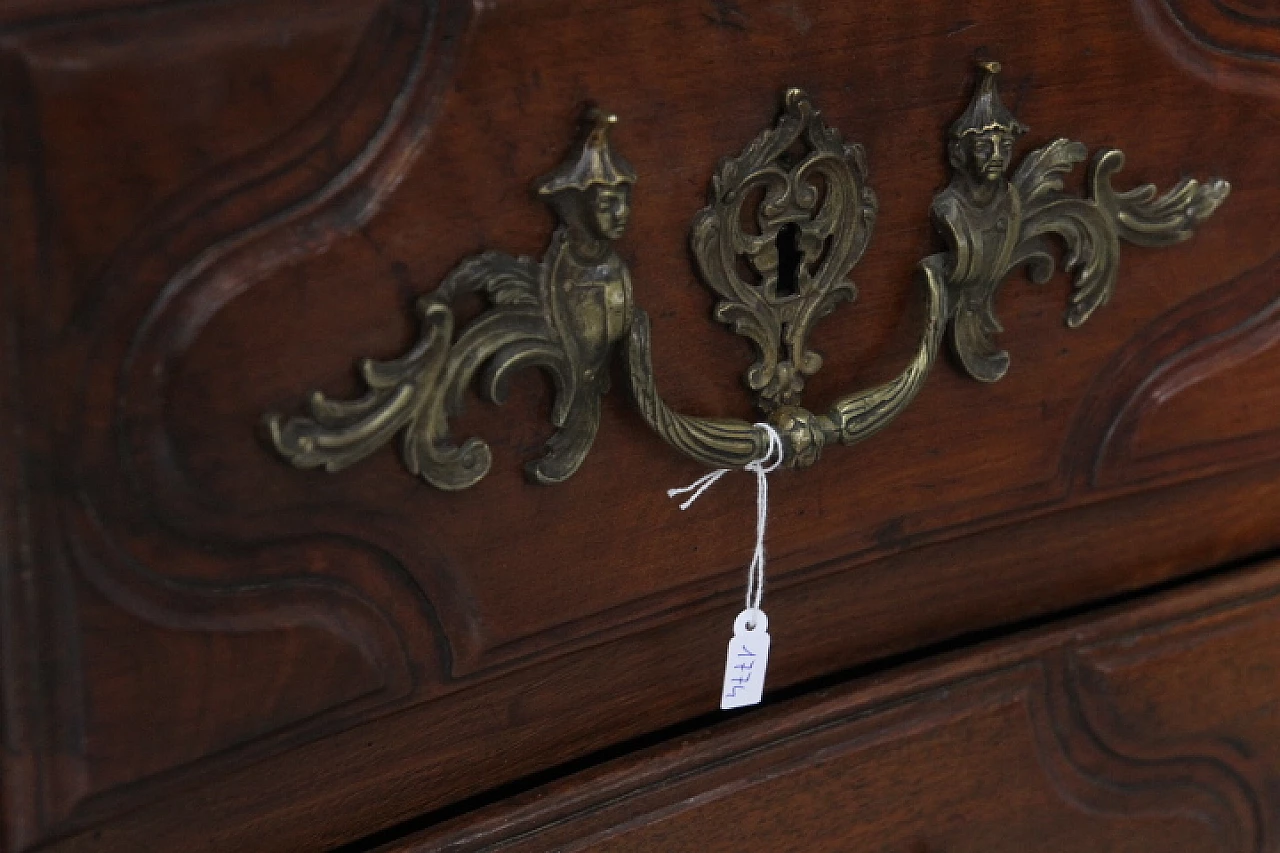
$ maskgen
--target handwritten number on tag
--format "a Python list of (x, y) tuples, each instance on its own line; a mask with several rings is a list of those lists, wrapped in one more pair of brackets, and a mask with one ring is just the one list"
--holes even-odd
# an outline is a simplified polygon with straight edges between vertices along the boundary
[[(746, 595), (746, 607), (735, 620), (734, 635), (728, 647), (721, 703), (721, 709), (730, 709), (759, 704), (762, 696), (770, 642), (767, 619), (760, 606), (763, 597), (765, 577), (765, 534), (768, 512), (768, 474), (780, 467), (786, 456), (786, 448), (778, 431), (768, 422), (754, 424), (769, 441), (765, 454), (749, 463), (743, 469), (757, 476), (756, 543), (749, 567)], [(704, 475), (687, 487), (667, 490), (670, 497), (693, 493), (681, 506), (681, 510), (687, 509), (709, 488), (730, 470), (718, 469)]]
[(760, 609), (749, 608), (741, 612), (735, 621), (733, 637), (728, 645), (724, 680), (720, 708), (726, 710), (759, 704), (762, 697), (771, 639), (767, 631), (768, 619)]

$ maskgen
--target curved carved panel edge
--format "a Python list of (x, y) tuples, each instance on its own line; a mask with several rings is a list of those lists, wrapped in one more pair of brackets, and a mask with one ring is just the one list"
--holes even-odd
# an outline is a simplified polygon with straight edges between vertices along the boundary
[(1106, 722), (1114, 717), (1102, 696), (1082, 690), (1075, 650), (1065, 649), (1044, 655), (1045, 699), (1034, 706), (1036, 716), (1043, 715), (1036, 728), (1039, 735), (1053, 738), (1041, 753), (1066, 792), (1089, 810), (1118, 815), (1164, 815), (1183, 818), (1193, 816), (1216, 831), (1225, 849), (1260, 853), (1266, 832), (1257, 784), (1238, 768), (1243, 758), (1223, 743), (1198, 739), (1180, 740), (1152, 750), (1137, 743)]
[(1155, 460), (1136, 457), (1132, 443), (1143, 422), (1184, 389), (1237, 366), (1274, 344), (1280, 319), (1280, 298), (1276, 294), (1275, 281), (1280, 272), (1280, 253), (1255, 268), (1183, 302), (1149, 324), (1112, 358), (1089, 394), (1069, 445), (1088, 449), (1087, 480), (1095, 487), (1121, 486), (1170, 478), (1200, 469), (1230, 470), (1274, 455), (1273, 442), (1263, 435), (1228, 440), (1239, 452), (1229, 452), (1225, 443), (1215, 443), (1211, 453), (1193, 446)]
[[(387, 606), (344, 577), (340, 566), (310, 577), (230, 577), (215, 583), (170, 578), (135, 555), (114, 530), (129, 513), (146, 512), (147, 523), (182, 547), (199, 547), (199, 537), (175, 528), (169, 520), (175, 505), (191, 509), (193, 519), (206, 512), (197, 493), (174, 469), (162, 403), (172, 367), (202, 327), (226, 302), (282, 265), (318, 251), (366, 222), (411, 165), (432, 130), (458, 54), (471, 30), (474, 6), (464, 0), (391, 0), (371, 22), (347, 71), (321, 104), (301, 123), (258, 150), (243, 156), (178, 193), (119, 251), (92, 291), (113, 293), (110, 302), (91, 295), (77, 313), (93, 318), (94, 338), (79, 385), (85, 397), (67, 455), (70, 481), (81, 484), (78, 503), (61, 514), (61, 536), (80, 576), (121, 610), (158, 627), (195, 632), (264, 631), (310, 623), (356, 651), (383, 680), (383, 689), (354, 704), (350, 702), (235, 745), (232, 750), (261, 755), (308, 732), (315, 737), (355, 715), (409, 696), (414, 682), (404, 630)], [(419, 602), (421, 633), (444, 637), (424, 590), (381, 549), (354, 531), (328, 537), (365, 550), (386, 569), (386, 583)], [(229, 758), (225, 750), (129, 785), (129, 801)], [(59, 821), (64, 828), (90, 818), (104, 807), (127, 807), (115, 794), (78, 801)], [(105, 412), (113, 426), (108, 433), (88, 430), (88, 420)], [(289, 538), (272, 541), (270, 523), (258, 548), (289, 546)], [(334, 138), (350, 146), (346, 160), (332, 161)], [(447, 653), (441, 667), (447, 672), (450, 650), (446, 638), (428, 643)], [(120, 485), (87, 472), (122, 471)], [(147, 496), (164, 493), (165, 506), (154, 506)]]
[(1043, 783), (1058, 801), (1085, 815), (1137, 820), (1147, 816), (1164, 816), (1205, 826), (1227, 849), (1259, 853), (1268, 834), (1255, 809), (1261, 802), (1257, 782), (1238, 769), (1240, 761), (1220, 744), (1200, 741), (1168, 743), (1157, 755), (1140, 752), (1081, 712), (1081, 697), (1067, 665), (1069, 646), (1055, 643), (1029, 653), (996, 654), (993, 662), (981, 663), (971, 658), (943, 677), (939, 669), (895, 683), (875, 685), (789, 710), (777, 705), (772, 724), (708, 737), (641, 762), (588, 771), (586, 779), (497, 808), (462, 827), (441, 826), (427, 831), (396, 848), (405, 853), (456, 846), (473, 852), (503, 849), (584, 849), (626, 831), (643, 828), (821, 764), (859, 761), (859, 752), (919, 737), (1007, 705), (1019, 709), (1030, 736), (1031, 761), (1040, 765)]
[(1280, 22), (1274, 19), (1242, 16), (1237, 8), (1229, 8), (1219, 0), (1132, 0), (1138, 19), (1155, 42), (1180, 66), (1211, 85), (1224, 89), (1280, 98)]

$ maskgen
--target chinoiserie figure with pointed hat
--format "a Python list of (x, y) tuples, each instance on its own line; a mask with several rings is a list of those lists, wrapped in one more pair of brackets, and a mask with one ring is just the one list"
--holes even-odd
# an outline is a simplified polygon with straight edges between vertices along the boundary
[[(952, 245), (967, 247), (965, 251), (950, 254), (946, 273), (953, 296), (953, 309), (959, 312), (962, 325), (973, 322), (994, 334), (994, 314), (981, 310), (999, 282), (993, 271), (1005, 268), (1019, 239), (1022, 206), (1018, 191), (1007, 178), (1016, 139), (1028, 130), (1001, 102), (996, 84), (1001, 65), (993, 61), (978, 62), (979, 79), (974, 94), (965, 112), (951, 125), (948, 148), (952, 177), (948, 186), (935, 197), (931, 210), (936, 224)], [(983, 353), (999, 360), (999, 353)]]
[(586, 384), (598, 385), (602, 394), (609, 380), (603, 368), (609, 351), (627, 333), (632, 310), (632, 294), (628, 269), (611, 245), (624, 234), (630, 215), (630, 190), (636, 179), (634, 169), (610, 147), (608, 133), (618, 118), (594, 109), (587, 114), (588, 127), (576, 157), (571, 156), (557, 170), (540, 181), (536, 192), (555, 209), (563, 224), (553, 240), (544, 262), (554, 292), (547, 294), (562, 321), (569, 326), (582, 355)]
[(980, 76), (976, 91), (967, 108), (950, 129), (949, 154), (950, 163), (955, 171), (952, 186), (971, 202), (983, 207), (996, 198), (1005, 184), (1005, 177), (1011, 162), (1015, 141), (1029, 129), (1016, 119), (1001, 101), (997, 87), (997, 77), (1001, 68), (999, 62), (985, 61), (978, 64)]
[(935, 198), (931, 211), (949, 250), (925, 259), (926, 271), (945, 280), (950, 302), (952, 348), (969, 375), (991, 383), (1005, 376), (1011, 357), (996, 341), (1002, 328), (995, 311), (995, 297), (1007, 274), (1023, 266), (1033, 282), (1046, 283), (1055, 269), (1050, 236), (1059, 237), (1066, 247), (1065, 265), (1074, 278), (1066, 324), (1076, 328), (1110, 299), (1117, 280), (1121, 240), (1147, 246), (1171, 245), (1191, 237), (1193, 228), (1215, 211), (1230, 189), (1224, 180), (1201, 183), (1187, 177), (1161, 197), (1151, 184), (1122, 194), (1114, 191), (1109, 179), (1125, 162), (1121, 151), (1105, 148), (1095, 156), (1086, 181), (1090, 197), (1083, 198), (1064, 192), (1063, 176), (1089, 156), (1083, 143), (1060, 137), (1029, 153), (1009, 176), (1016, 140), (1028, 130), (1002, 103), (996, 86), (1000, 63), (980, 61), (975, 91), (964, 113), (952, 124), (947, 145), (953, 178)]
[[(617, 120), (616, 116), (594, 109), (587, 115), (591, 125), (584, 138), (576, 160), (571, 158), (539, 183), (537, 193), (554, 207), (568, 226), (575, 231), (575, 249), (584, 251), (588, 257), (593, 257), (604, 249), (604, 245), (621, 237), (628, 223), (630, 208), (629, 195), (631, 186), (636, 180), (634, 170), (622, 157), (612, 152), (607, 133)], [(584, 239), (603, 243), (596, 246), (587, 245)]]
[[(583, 141), (559, 169), (536, 185), (537, 193), (557, 212), (560, 222), (541, 261), (491, 250), (463, 259), (435, 290), (418, 301), (424, 329), (418, 343), (405, 355), (388, 362), (366, 361), (362, 369), (371, 391), (357, 401), (334, 403), (317, 394), (308, 417), (268, 417), (268, 430), (277, 449), (298, 467), (338, 470), (368, 455), (399, 432), (405, 466), (431, 484), (448, 491), (469, 488), (486, 475), (493, 459), (489, 446), (477, 436), (457, 442), (448, 423), (460, 414), (468, 386), (477, 381), (482, 396), (501, 403), (512, 375), (528, 367), (538, 367), (550, 375), (555, 394), (550, 411), (554, 431), (542, 456), (525, 466), (530, 479), (545, 484), (562, 482), (578, 470), (592, 445), (600, 420), (601, 398), (609, 386), (608, 359), (616, 344), (628, 334), (633, 311), (629, 271), (612, 246), (627, 228), (635, 171), (609, 148), (608, 131), (616, 118), (593, 110)], [(454, 301), (466, 294), (476, 294), (487, 302), (485, 310), (455, 336)]]

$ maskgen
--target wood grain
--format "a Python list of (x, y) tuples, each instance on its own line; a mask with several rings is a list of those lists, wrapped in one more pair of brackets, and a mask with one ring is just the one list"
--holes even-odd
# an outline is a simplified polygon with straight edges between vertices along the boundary
[[(713, 296), (695, 280), (685, 241), (715, 164), (770, 123), (786, 86), (805, 86), (829, 123), (867, 147), (882, 216), (856, 279), (861, 301), (818, 326), (813, 342), (827, 363), (806, 390), (814, 405), (898, 372), (919, 334), (912, 267), (937, 247), (926, 211), (946, 176), (942, 132), (966, 103), (975, 54), (1004, 61), (1009, 102), (1033, 129), (1026, 148), (1060, 135), (1125, 149), (1130, 161), (1118, 184), (1220, 174), (1233, 182), (1232, 199), (1191, 243), (1160, 251), (1125, 249), (1116, 299), (1079, 332), (1060, 326), (1066, 279), (1041, 287), (1011, 281), (998, 307), (1017, 369), (988, 388), (943, 365), (900, 421), (870, 444), (774, 479), (769, 604), (777, 644), (770, 685), (780, 688), (939, 642), (1076, 607), (1279, 546), (1280, 462), (1269, 448), (1280, 414), (1269, 395), (1276, 212), (1280, 193), (1271, 93), (1188, 73), (1137, 3), (989, 0), (895, 4), (648, 2), (239, 2), (76, 5), (69, 0), (43, 17), (0, 16), (2, 53), (6, 371), (0, 377), (2, 529), (6, 849), (168, 850), (198, 837), (215, 849), (323, 849), (713, 710), (717, 657), (741, 595), (753, 490), (732, 477), (685, 515), (663, 493), (700, 474), (649, 435), (621, 393), (607, 398), (598, 446), (570, 484), (529, 487), (518, 468), (546, 439), (547, 387), (524, 376), (505, 410), (471, 403), (457, 431), (484, 435), (496, 452), (495, 472), (476, 490), (445, 496), (412, 479), (390, 449), (337, 476), (291, 470), (272, 455), (255, 428), (262, 412), (295, 408), (311, 387), (346, 395), (358, 356), (391, 357), (413, 338), (411, 304), (464, 256), (485, 247), (536, 255), (553, 222), (527, 188), (562, 157), (582, 104), (595, 100), (621, 116), (615, 143), (639, 172), (632, 228), (621, 243), (655, 332), (655, 371), (672, 404), (696, 414), (752, 415), (739, 378), (750, 348), (708, 318)], [(1026, 711), (1031, 681), (1014, 682), (1014, 706)]]
[[(1280, 259), (1274, 259), (1234, 280), (1212, 289), (1155, 320), (1118, 353), (1093, 394), (1093, 418), (1109, 419), (1092, 465), (1091, 480), (1097, 486), (1176, 479), (1192, 473), (1254, 463), (1270, 456), (1276, 446), (1277, 401), (1269, 391), (1278, 376), (1274, 346), (1280, 336), (1280, 305), (1275, 285)], [(1232, 390), (1248, 388), (1255, 394), (1231, 394)]]
[(582, 773), (503, 804), (378, 848), (379, 853), (511, 851), (728, 851), (740, 849), (966, 851), (1262, 851), (1274, 849), (1280, 773), (1274, 673), (1280, 661), (1272, 641), (1280, 614), (1280, 566), (1272, 565), (1036, 634), (1022, 635), (880, 678), (862, 680), (712, 727), (696, 736)]
[(1142, 18), (1148, 30), (1171, 56), (1191, 72), (1202, 76), (1221, 87), (1276, 96), (1280, 89), (1280, 15), (1271, 0), (1133, 0), (1135, 10)]

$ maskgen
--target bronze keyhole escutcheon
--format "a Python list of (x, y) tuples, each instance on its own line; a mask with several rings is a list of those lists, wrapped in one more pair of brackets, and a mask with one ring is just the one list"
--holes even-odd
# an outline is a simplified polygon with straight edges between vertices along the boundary
[[(689, 241), (701, 280), (719, 297), (713, 317), (752, 341), (757, 357), (744, 376), (757, 405), (784, 442), (784, 464), (795, 469), (814, 464), (827, 444), (857, 444), (890, 424), (916, 396), (936, 361), (941, 339), (950, 328), (952, 347), (965, 370), (980, 381), (995, 382), (1007, 372), (1011, 356), (997, 346), (996, 293), (1011, 272), (1022, 266), (1034, 281), (1047, 281), (1056, 267), (1052, 237), (1065, 245), (1063, 265), (1075, 284), (1065, 322), (1078, 327), (1109, 300), (1117, 283), (1121, 242), (1160, 247), (1188, 239), (1230, 193), (1227, 181), (1185, 179), (1161, 196), (1152, 184), (1117, 193), (1109, 183), (1125, 162), (1120, 150), (1104, 149), (1092, 158), (1086, 199), (1065, 193), (1063, 177), (1088, 156), (1083, 144), (1059, 138), (1015, 161), (1016, 142), (1028, 130), (1002, 103), (998, 91), (999, 63), (979, 62), (976, 92), (948, 135), (951, 181), (933, 200), (930, 214), (948, 249), (919, 261), (916, 278), (925, 298), (926, 319), (915, 355), (894, 380), (838, 398), (820, 415), (801, 405), (806, 381), (824, 362), (807, 344), (812, 327), (858, 294), (849, 276), (869, 243), (878, 212), (864, 149), (827, 125), (804, 91), (789, 89), (776, 122), (715, 170), (706, 207), (695, 216)], [(607, 132), (616, 118), (593, 110), (580, 145), (536, 190), (560, 220), (541, 261), (489, 251), (464, 260), (418, 306), (423, 331), (414, 348), (396, 360), (360, 364), (367, 392), (356, 400), (338, 402), (313, 393), (306, 417), (266, 416), (268, 432), (276, 450), (298, 467), (337, 471), (363, 458), (398, 434), (407, 468), (443, 490), (474, 486), (492, 465), (488, 445), (477, 437), (455, 444), (448, 430), (473, 382), (492, 402), (502, 402), (511, 376), (524, 367), (539, 367), (556, 388), (551, 418), (556, 430), (543, 456), (526, 467), (535, 483), (559, 483), (578, 470), (594, 441), (614, 351), (624, 352), (630, 392), (645, 422), (671, 446), (704, 465), (739, 469), (764, 456), (767, 431), (745, 420), (680, 415), (662, 401), (653, 376), (649, 316), (633, 304), (630, 271), (613, 247), (626, 231), (636, 173), (610, 146)], [(488, 308), (465, 328), (456, 330), (451, 302), (468, 292), (483, 297)]]

